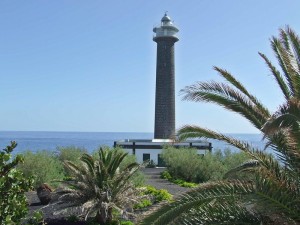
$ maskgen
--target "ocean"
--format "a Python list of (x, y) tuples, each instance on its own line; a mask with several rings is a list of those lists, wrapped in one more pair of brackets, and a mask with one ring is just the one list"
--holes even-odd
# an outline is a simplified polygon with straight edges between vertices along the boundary
[[(39, 150), (43, 150), (54, 151), (59, 147), (73, 146), (80, 147), (84, 148), (91, 152), (97, 149), (101, 146), (107, 146), (112, 147), (115, 141), (127, 139), (153, 139), (153, 133), (115, 132), (52, 132), (30, 131), (0, 131), (0, 148), (4, 148), (11, 143), (9, 141), (16, 141), (18, 144), (17, 148), (14, 150), (14, 154), (22, 153), (24, 151), (29, 150), (34, 152)], [(233, 137), (243, 140), (247, 141), (256, 147), (263, 149), (264, 147), (264, 143), (262, 140), (262, 135), (258, 134), (229, 134)], [(212, 144), (213, 150), (219, 149), (222, 150), (229, 148), (235, 151), (236, 149), (226, 143), (214, 140), (209, 140)]]

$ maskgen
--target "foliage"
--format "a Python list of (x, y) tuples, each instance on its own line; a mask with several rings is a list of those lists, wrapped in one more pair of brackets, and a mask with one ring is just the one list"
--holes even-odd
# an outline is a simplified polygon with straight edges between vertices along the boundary
[(136, 204), (135, 204), (133, 208), (136, 209), (142, 209), (152, 205), (153, 203), (148, 199), (143, 199), (142, 201)]
[(135, 204), (133, 208), (136, 209), (143, 209), (148, 207), (154, 204), (158, 203), (162, 201), (170, 201), (172, 200), (172, 196), (167, 190), (163, 189), (161, 189), (159, 190), (152, 186), (149, 185), (139, 188), (140, 192), (140, 198), (138, 199), (138, 203)]
[(161, 173), (161, 178), (165, 179), (178, 185), (184, 187), (192, 188), (197, 186), (197, 184), (196, 183), (188, 182), (185, 181), (180, 179), (174, 179), (167, 170), (166, 170)]
[(79, 221), (79, 219), (77, 215), (71, 215), (67, 217), (67, 221), (71, 222), (75, 222)]
[(27, 225), (46, 225), (46, 223), (44, 221), (43, 215), (42, 211), (35, 211), (32, 216), (31, 216), (27, 222)]
[(197, 186), (198, 184), (190, 182), (187, 182), (183, 180), (179, 179), (174, 179), (176, 180), (170, 180), (173, 182), (178, 185), (182, 187), (192, 188)]
[(146, 168), (156, 168), (156, 165), (154, 161), (152, 160), (150, 160), (146, 166)]
[[(236, 167), (243, 162), (250, 158), (243, 152), (233, 153), (228, 149), (223, 152), (218, 150), (212, 153), (208, 153), (204, 155), (198, 155), (195, 149), (182, 148), (176, 149), (178, 148), (167, 147), (162, 152), (162, 157), (166, 163), (168, 172), (170, 176), (169, 180), (173, 182), (176, 180), (182, 180), (188, 182), (195, 182), (193, 183), (205, 182), (209, 180), (217, 180), (222, 178), (229, 169)], [(182, 184), (184, 182), (178, 181), (176, 182), (182, 185), (189, 186), (189, 184)]]
[[(137, 171), (136, 171), (130, 179), (130, 180), (133, 184), (136, 187), (140, 187), (144, 185), (145, 179), (144, 173), (139, 170)], [(137, 161), (136, 156), (134, 155), (130, 155), (128, 154), (123, 160), (121, 164), (120, 165), (120, 170), (124, 170), (127, 166), (133, 163), (136, 163)], [(124, 153), (126, 152), (122, 149), (117, 149), (120, 151)]]
[(39, 151), (35, 152), (27, 151), (23, 153), (24, 161), (24, 163), (18, 166), (18, 170), (19, 168), (23, 173), (26, 178), (33, 176), (34, 176), (35, 180), (34, 186), (37, 187), (44, 183), (48, 183), (52, 186), (56, 186), (56, 183), (52, 181), (55, 180), (59, 180), (63, 179), (64, 175), (64, 169), (62, 164), (53, 152), (48, 152), (50, 151), (42, 150), (44, 151)]
[(145, 195), (150, 195), (154, 196), (154, 203), (157, 203), (163, 201), (168, 201), (172, 200), (172, 196), (167, 190), (163, 189), (161, 189), (159, 190), (152, 186), (148, 185), (147, 187), (146, 185), (146, 190), (144, 192)]
[(167, 170), (164, 170), (161, 174), (161, 178), (169, 180), (172, 180), (172, 176), (170, 174)]
[(58, 158), (60, 162), (69, 161), (73, 162), (76, 164), (80, 163), (80, 157), (85, 153), (87, 153), (87, 150), (83, 148), (72, 146), (69, 146), (65, 147), (57, 147), (56, 153), (55, 153)]
[[(114, 150), (126, 155), (126, 156), (122, 161), (120, 165), (120, 170), (122, 170), (128, 166), (129, 165), (137, 162), (136, 156), (135, 155), (127, 154), (125, 150), (119, 147), (115, 147)], [(132, 176), (130, 179), (130, 180), (133, 184), (136, 187), (140, 187), (144, 185), (145, 179), (144, 173), (143, 173), (139, 170), (137, 170)], [(108, 147), (102, 147), (92, 153), (92, 157), (96, 159), (99, 159), (99, 155), (98, 153), (100, 149), (109, 150), (111, 149)]]
[(11, 154), (17, 145), (16, 142), (11, 142), (11, 145), (8, 146), (0, 152), (0, 224), (19, 224), (22, 218), (26, 216), (28, 210), (27, 207), (27, 203), (26, 199), (25, 192), (30, 190), (32, 187), (33, 180), (31, 177), (25, 178), (20, 170), (16, 169), (16, 166), (23, 162), (23, 158), (18, 154), (13, 160)]
[(134, 223), (130, 221), (121, 221), (121, 225), (134, 225)]
[(113, 220), (113, 209), (120, 210), (126, 205), (131, 204), (136, 194), (135, 187), (131, 184), (130, 179), (140, 167), (137, 163), (131, 163), (120, 170), (120, 166), (127, 154), (116, 149), (100, 149), (96, 158), (84, 153), (81, 158), (81, 165), (79, 166), (69, 161), (65, 161), (65, 165), (72, 175), (73, 179), (65, 182), (69, 187), (62, 191), (59, 200), (70, 203), (70, 206), (81, 206), (84, 211), (86, 218), (90, 215), (96, 215), (96, 219), (98, 223), (103, 224), (111, 223)]
[(229, 173), (238, 171), (247, 174), (251, 174), (255, 177), (255, 181), (230, 180), (202, 185), (187, 193), (171, 204), (165, 205), (158, 211), (152, 214), (144, 220), (144, 224), (257, 224), (299, 224), (300, 218), (300, 120), (300, 39), (293, 30), (288, 27), (280, 30), (280, 38), (272, 37), (271, 44), (281, 70), (280, 72), (263, 53), (259, 53), (269, 68), (285, 98), (285, 102), (273, 114), (232, 75), (227, 71), (217, 67), (214, 68), (227, 82), (199, 82), (183, 89), (184, 99), (199, 102), (211, 102), (221, 106), (228, 110), (239, 114), (249, 121), (255, 127), (263, 132), (265, 138), (268, 142), (268, 146), (272, 147), (276, 157), (267, 154), (262, 150), (254, 148), (248, 143), (208, 129), (190, 125), (185, 126), (178, 131), (179, 139), (206, 137), (224, 141), (238, 148), (248, 154), (251, 160), (235, 168)]

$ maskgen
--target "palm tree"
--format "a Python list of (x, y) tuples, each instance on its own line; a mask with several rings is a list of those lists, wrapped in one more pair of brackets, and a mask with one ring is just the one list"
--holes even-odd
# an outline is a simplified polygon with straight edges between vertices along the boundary
[(273, 149), (277, 157), (267, 154), (264, 150), (254, 148), (248, 143), (208, 129), (192, 125), (187, 125), (178, 130), (179, 139), (206, 137), (224, 141), (249, 154), (252, 160), (229, 172), (227, 176), (237, 171), (254, 174), (256, 179), (250, 180), (235, 180), (229, 179), (213, 183), (204, 184), (183, 195), (172, 204), (165, 205), (145, 219), (143, 224), (262, 224), (274, 223), (274, 217), (279, 224), (296, 224), (300, 222), (300, 90), (300, 39), (292, 29), (288, 27), (280, 30), (279, 38), (272, 37), (271, 44), (282, 71), (278, 70), (264, 54), (259, 53), (269, 68), (285, 98), (285, 102), (280, 106), (278, 111), (273, 114), (232, 75), (226, 70), (217, 67), (213, 67), (227, 82), (201, 82), (185, 87), (182, 91), (184, 100), (199, 102), (210, 102), (221, 106), (228, 110), (239, 114), (249, 121), (253, 126), (262, 131), (269, 147)]
[(60, 198), (61, 201), (70, 203), (70, 206), (81, 206), (85, 213), (85, 218), (91, 215), (96, 215), (96, 220), (102, 225), (111, 223), (113, 219), (113, 209), (122, 210), (124, 206), (130, 203), (134, 198), (136, 192), (133, 185), (131, 184), (130, 179), (135, 173), (139, 169), (139, 165), (136, 163), (131, 163), (128, 165), (121, 171), (119, 167), (127, 155), (128, 154), (117, 149), (103, 149), (101, 148), (98, 153), (98, 157), (93, 157), (88, 154), (84, 153), (81, 158), (81, 165), (77, 165), (69, 161), (65, 161), (65, 165), (72, 175), (72, 179), (67, 182), (69, 188), (64, 189)]

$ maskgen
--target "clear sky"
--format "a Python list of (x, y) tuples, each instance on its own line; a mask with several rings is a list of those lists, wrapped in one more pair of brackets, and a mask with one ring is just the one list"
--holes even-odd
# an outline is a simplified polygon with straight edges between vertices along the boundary
[(10, 0), (0, 0), (0, 7), (0, 130), (31, 131), (102, 131), (125, 132), (154, 132), (154, 112), (156, 45), (152, 40), (153, 26), (158, 25), (165, 11), (173, 19), (180, 30), (179, 35), (180, 41), (176, 43), (176, 128), (186, 124), (195, 124), (228, 133), (255, 133), (259, 132), (241, 117), (208, 103), (183, 102), (178, 94), (179, 90), (198, 81), (220, 80), (218, 74), (211, 69), (214, 64), (232, 72), (253, 93), (274, 112), (283, 99), (265, 64), (257, 53), (261, 51), (275, 61), (269, 43), (269, 37), (278, 34), (278, 28), (289, 25), (300, 34), (300, 0), (169, 0), (112, 0), (108, 1), (92, 0), (28, 0), (24, 1)]

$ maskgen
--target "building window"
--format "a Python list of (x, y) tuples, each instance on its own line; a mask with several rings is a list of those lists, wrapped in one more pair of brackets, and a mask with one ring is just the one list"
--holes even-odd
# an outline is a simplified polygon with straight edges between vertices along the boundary
[(156, 166), (161, 167), (166, 167), (166, 163), (165, 162), (161, 156), (161, 154), (158, 154), (158, 165)]
[(143, 162), (148, 161), (149, 163), (150, 159), (150, 154), (146, 153), (144, 153), (143, 156)]

